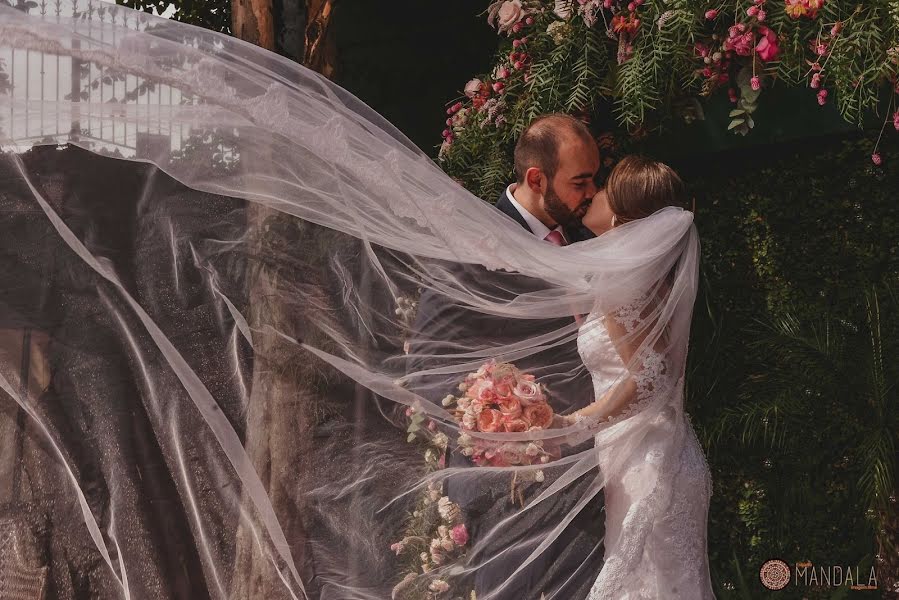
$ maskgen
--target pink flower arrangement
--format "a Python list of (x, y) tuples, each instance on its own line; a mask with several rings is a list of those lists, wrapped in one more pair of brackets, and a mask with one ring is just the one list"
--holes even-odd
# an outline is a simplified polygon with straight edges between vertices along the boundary
[(548, 402), (542, 385), (536, 382), (533, 375), (522, 372), (512, 364), (489, 361), (476, 372), (469, 374), (459, 386), (462, 396), (452, 398), (447, 404), (455, 405), (452, 412), (463, 431), (458, 440), (461, 451), (479, 466), (502, 466), (531, 464), (548, 462), (549, 454), (543, 450), (542, 442), (515, 441), (503, 442), (476, 439), (466, 432), (504, 433), (517, 433), (548, 428), (552, 423), (554, 413)]

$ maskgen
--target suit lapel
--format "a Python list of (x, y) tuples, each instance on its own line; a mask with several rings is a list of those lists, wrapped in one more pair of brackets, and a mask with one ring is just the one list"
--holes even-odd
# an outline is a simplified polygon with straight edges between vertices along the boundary
[(505, 187), (502, 193), (494, 206), (499, 210), (512, 218), (524, 228), (532, 233), (533, 233), (524, 218), (511, 202), (508, 200)]

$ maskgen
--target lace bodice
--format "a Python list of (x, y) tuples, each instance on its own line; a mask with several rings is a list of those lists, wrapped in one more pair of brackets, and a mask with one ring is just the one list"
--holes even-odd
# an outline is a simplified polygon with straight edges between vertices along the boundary
[[(601, 398), (610, 388), (624, 380), (629, 373), (627, 367), (621, 358), (599, 314), (592, 311), (586, 318), (580, 328), (577, 340), (579, 353), (584, 364), (590, 373), (594, 388), (594, 398)], [(663, 386), (669, 388), (673, 387), (672, 376), (663, 356), (651, 348), (643, 350), (642, 364), (630, 373), (636, 384), (636, 397), (632, 404), (624, 409), (620, 414), (607, 418), (605, 422), (618, 422), (642, 410), (660, 395), (656, 391), (662, 391)], [(629, 332), (633, 331), (639, 320), (640, 305), (636, 302), (622, 307), (612, 315)]]
[(616, 349), (607, 331), (595, 313), (591, 313), (581, 326), (577, 340), (578, 348), (581, 358), (592, 377), (594, 388), (594, 397), (599, 398), (614, 384), (626, 376), (627, 370)]
[[(620, 472), (605, 485), (606, 518), (605, 561), (587, 600), (653, 600), (660, 598), (691, 600), (714, 600), (708, 562), (707, 519), (712, 489), (711, 473), (705, 455), (686, 412), (682, 412), (674, 427), (659, 428), (651, 431), (638, 451), (627, 458)], [(593, 380), (595, 397), (599, 398), (629, 374), (600, 316), (591, 312), (582, 324), (577, 341), (580, 355)], [(684, 380), (671, 384), (672, 376), (662, 355), (650, 349), (645, 351), (641, 366), (630, 373), (636, 382), (637, 398), (622, 414), (607, 421), (618, 422), (642, 410), (652, 400), (668, 397), (667, 386), (673, 394)], [(630, 333), (639, 321), (639, 309), (631, 305), (619, 310), (613, 317)], [(647, 510), (647, 502), (656, 502), (657, 494), (667, 498), (657, 510)], [(675, 430), (683, 431), (682, 443), (672, 446), (671, 436)], [(657, 482), (666, 493), (648, 493)], [(604, 468), (604, 458), (600, 456), (600, 469)], [(676, 452), (677, 457), (665, 456)]]

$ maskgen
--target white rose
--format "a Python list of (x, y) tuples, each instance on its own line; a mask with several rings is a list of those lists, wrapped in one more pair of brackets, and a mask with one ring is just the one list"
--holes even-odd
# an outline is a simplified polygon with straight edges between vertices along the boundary
[(460, 130), (467, 124), (468, 118), (468, 108), (462, 108), (455, 114), (453, 125), (453, 129), (458, 132)]
[(445, 496), (438, 501), (438, 514), (446, 521), (452, 523), (460, 516), (460, 510), (458, 506), (447, 497)]
[(571, 16), (572, 12), (571, 4), (573, 0), (555, 0), (555, 4), (553, 12), (557, 16), (562, 19), (567, 19)]
[(513, 393), (520, 399), (522, 406), (527, 406), (533, 402), (538, 398), (540, 390), (538, 384), (526, 380), (524, 380), (519, 382)]
[(482, 84), (480, 79), (475, 78), (471, 80), (466, 84), (464, 89), (464, 93), (468, 98), (472, 98), (477, 95), (479, 91)]

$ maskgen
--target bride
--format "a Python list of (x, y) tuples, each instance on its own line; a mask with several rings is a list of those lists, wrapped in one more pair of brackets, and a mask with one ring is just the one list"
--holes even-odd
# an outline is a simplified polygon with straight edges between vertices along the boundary
[[(711, 598), (705, 550), (708, 474), (683, 406), (683, 381), (698, 269), (698, 233), (673, 175), (659, 164), (629, 159), (595, 202), (586, 221), (613, 212), (616, 226), (596, 238), (563, 247), (547, 244), (457, 184), (395, 128), (347, 91), (295, 63), (227, 36), (112, 5), (99, 10), (84, 0), (62, 0), (51, 7), (0, 3), (0, 227), (5, 237), (0, 298), (0, 596), (70, 598), (312, 598), (325, 600), (470, 598), (478, 574), (501, 572), (476, 598), (500, 599), (603, 491), (607, 502), (605, 557), (591, 598)], [(416, 305), (424, 293), (442, 295), (455, 309), (442, 318), (477, 334), (453, 336), (436, 351), (411, 347)], [(552, 403), (588, 370), (598, 402), (553, 429)], [(446, 489), (466, 489), (504, 510), (465, 515)], [(471, 451), (476, 463), (446, 466), (439, 457), (444, 450)], [(526, 525), (537, 512), (548, 516), (538, 531)]]
[[(708, 565), (707, 524), (709, 501), (712, 491), (710, 470), (685, 410), (680, 417), (666, 416), (653, 423), (643, 449), (604, 487), (606, 507), (605, 565), (590, 592), (589, 599), (617, 598), (626, 600), (664, 598), (714, 599)], [(593, 378), (596, 402), (567, 416), (570, 422), (585, 420), (619, 420), (638, 411), (640, 404), (649, 401), (656, 386), (666, 386), (674, 393), (672, 376), (665, 358), (666, 332), (654, 343), (636, 372), (630, 372), (625, 364), (643, 340), (631, 336), (635, 322), (656, 305), (650, 299), (644, 307), (639, 304), (622, 307), (609, 314), (591, 312), (579, 331), (578, 346), (582, 357)], [(611, 213), (611, 227), (647, 217), (667, 206), (687, 207), (686, 189), (677, 174), (664, 164), (636, 156), (627, 156), (611, 172), (606, 187), (598, 193), (582, 223), (599, 235), (610, 227), (606, 222)], [(673, 490), (663, 518), (654, 524), (645, 539), (638, 537), (635, 521), (640, 521), (640, 501), (648, 492), (647, 483), (659, 479), (665, 443), (657, 444), (671, 433), (667, 418), (683, 419), (680, 425), (689, 431), (676, 460), (665, 467), (673, 470)], [(666, 277), (658, 293), (661, 298), (671, 291)], [(623, 572), (633, 574), (620, 584)], [(604, 457), (600, 461), (600, 469), (608, 467)]]

